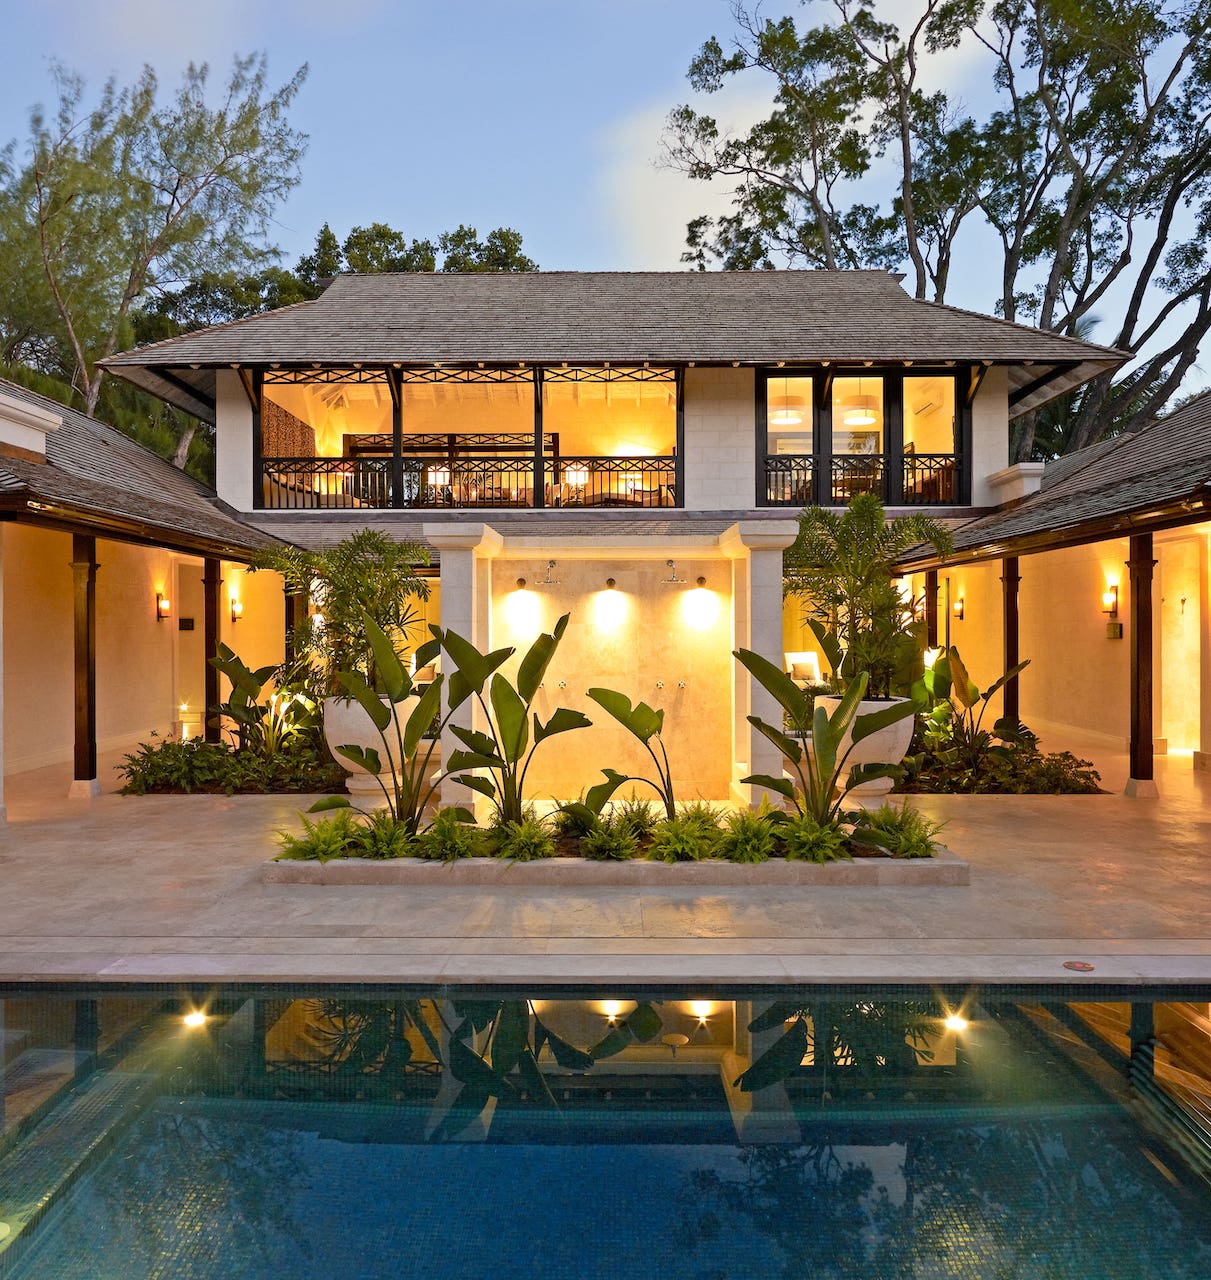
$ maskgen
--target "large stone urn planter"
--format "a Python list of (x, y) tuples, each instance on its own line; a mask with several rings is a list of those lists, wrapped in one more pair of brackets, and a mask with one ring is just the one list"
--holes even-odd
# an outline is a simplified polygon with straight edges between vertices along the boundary
[[(340, 746), (357, 746), (365, 750), (372, 748), (378, 752), (383, 766), (382, 782), (390, 789), (392, 783), (387, 771), (399, 769), (394, 757), (396, 743), (394, 723), (386, 729), (388, 748), (385, 754), (382, 738), (364, 708), (357, 701), (329, 696), (323, 703), (325, 740), (334, 758), (347, 774), (346, 785), (352, 796), (382, 799), (382, 791), (378, 781), (361, 767), (339, 753)], [(405, 722), (419, 698), (410, 696), (394, 706), (394, 717)]]
[[(906, 716), (900, 720), (863, 739), (855, 746), (846, 763), (844, 775), (855, 765), (870, 764), (900, 764), (909, 750), (913, 736), (914, 716)], [(880, 778), (862, 785), (848, 793), (856, 799), (887, 794), (893, 789), (894, 779)], [(908, 703), (908, 699), (893, 698), (889, 699), (865, 699), (860, 702), (855, 718), (885, 710), (890, 706)], [(818, 695), (816, 701), (816, 706), (823, 706), (831, 718), (840, 703), (840, 697), (829, 695)], [(851, 729), (846, 731), (838, 755), (839, 759), (849, 749), (852, 739), (852, 723)]]

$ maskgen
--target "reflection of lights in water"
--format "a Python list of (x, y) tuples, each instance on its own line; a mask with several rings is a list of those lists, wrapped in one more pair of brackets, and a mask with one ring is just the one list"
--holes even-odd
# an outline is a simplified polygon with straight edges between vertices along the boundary
[(602, 1012), (606, 1017), (608, 1022), (612, 1024), (617, 1021), (624, 1007), (622, 1002), (618, 1001), (603, 1001), (600, 1007)]
[(506, 596), (504, 600), (504, 611), (506, 623), (516, 635), (523, 637), (536, 637), (541, 631), (541, 602), (537, 593), (527, 589), (517, 589)]
[(595, 625), (602, 632), (613, 632), (625, 623), (630, 611), (629, 596), (613, 587), (594, 593), (592, 600), (592, 612)]
[(704, 1022), (710, 1016), (714, 1009), (713, 1003), (709, 1001), (699, 1000), (690, 1002), (690, 1009), (692, 1013), (700, 1022)]
[(186, 1027), (193, 1028), (198, 1028), (204, 1026), (207, 1020), (206, 1014), (203, 1011), (195, 1010), (183, 1016), (183, 1022)]
[(968, 1025), (968, 1021), (960, 1015), (951, 1013), (944, 1020), (944, 1024), (947, 1029), (954, 1032), (961, 1032), (967, 1029)]
[(703, 588), (695, 588), (685, 593), (682, 599), (682, 612), (684, 624), (694, 630), (707, 630), (718, 620), (721, 610), (719, 598), (713, 591)]

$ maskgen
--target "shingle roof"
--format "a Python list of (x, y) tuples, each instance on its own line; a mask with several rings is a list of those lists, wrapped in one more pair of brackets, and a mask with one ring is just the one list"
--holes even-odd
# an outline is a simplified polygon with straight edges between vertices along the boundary
[(1026, 393), (1013, 412), (1023, 412), (1126, 358), (1112, 349), (944, 305), (913, 300), (892, 275), (881, 271), (779, 271), (775, 272), (531, 273), (413, 273), (340, 276), (319, 299), (121, 353), (101, 362), (108, 370), (194, 412), (214, 399), (214, 369), (236, 363), (416, 364), (503, 363), (763, 363), (819, 361), (986, 361), (1011, 365), (1011, 389)]
[(275, 543), (275, 538), (240, 521), (221, 507), (214, 492), (106, 424), (9, 381), (0, 379), (0, 393), (59, 415), (63, 425), (47, 434), (45, 463), (0, 456), (0, 491), (9, 507), (32, 500), (62, 510), (64, 519), (70, 516), (86, 524), (90, 515), (104, 518), (105, 523), (127, 524), (142, 537), (159, 540), (166, 546), (208, 546), (216, 552), (246, 552)]
[[(1151, 512), (1171, 524), (1185, 510), (1191, 520), (1206, 519), (1211, 506), (1211, 390), (1136, 433), (1127, 434), (1062, 459), (1047, 469), (1041, 491), (1014, 508), (982, 516), (954, 530), (955, 552), (970, 559), (974, 553), (998, 554), (1028, 540), (1079, 541), (1116, 524), (1125, 532), (1142, 526)], [(904, 563), (914, 563), (911, 551)]]

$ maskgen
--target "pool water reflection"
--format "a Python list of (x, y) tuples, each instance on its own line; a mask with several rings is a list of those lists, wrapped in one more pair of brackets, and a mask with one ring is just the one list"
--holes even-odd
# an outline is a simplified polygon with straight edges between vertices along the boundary
[(1193, 1137), (1200, 1056), (1211, 1043), (1206, 1004), (985, 993), (875, 993), (823, 988), (758, 994), (615, 992), (532, 998), (481, 991), (256, 992), (9, 994), (3, 996), (4, 1102), (0, 1180), (0, 1276), (65, 1278), (196, 1277), (683, 1277), (1203, 1277), (1211, 1273), (1211, 1204), (1203, 1152)]

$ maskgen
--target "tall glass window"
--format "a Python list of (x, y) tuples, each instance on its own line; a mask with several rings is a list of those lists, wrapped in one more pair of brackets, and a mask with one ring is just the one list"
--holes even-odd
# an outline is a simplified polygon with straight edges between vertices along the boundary
[(953, 375), (905, 376), (903, 383), (904, 413), (904, 500), (910, 503), (952, 502), (956, 500), (956, 385)]
[(813, 378), (801, 376), (770, 377), (767, 382), (766, 416), (767, 430), (767, 453), (778, 456), (799, 455), (811, 455), (813, 450), (812, 413)]
[(884, 385), (882, 376), (837, 377), (833, 384), (832, 407), (833, 455), (879, 455), (884, 452), (885, 438)]

